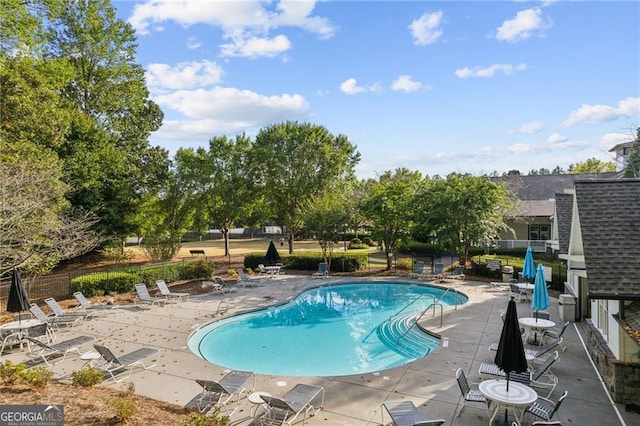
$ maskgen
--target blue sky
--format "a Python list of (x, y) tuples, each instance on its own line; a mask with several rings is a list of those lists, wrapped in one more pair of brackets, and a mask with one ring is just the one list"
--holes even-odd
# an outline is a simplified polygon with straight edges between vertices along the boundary
[(324, 125), (333, 135), (345, 134), (363, 156), (356, 170), (359, 178), (374, 177), (387, 170), (403, 167), (431, 176), (454, 172), (483, 173), (563, 167), (594, 157), (611, 161), (610, 147), (633, 139), (635, 128), (640, 126), (640, 2), (509, 1), (325, 1), (126, 1), (115, 1), (118, 16), (132, 24), (138, 36), (138, 62), (144, 67), (152, 97), (165, 112), (164, 126), (152, 135), (151, 143), (168, 149), (172, 155), (180, 147), (207, 147), (211, 136), (246, 134), (253, 137), (265, 125), (290, 120)]

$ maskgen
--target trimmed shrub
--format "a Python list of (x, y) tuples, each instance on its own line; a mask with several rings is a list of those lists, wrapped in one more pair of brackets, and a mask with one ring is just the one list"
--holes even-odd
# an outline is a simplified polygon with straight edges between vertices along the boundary
[(101, 272), (88, 274), (73, 278), (70, 283), (70, 293), (81, 291), (85, 296), (89, 297), (106, 294), (113, 292), (118, 293), (122, 293), (132, 291), (135, 285), (139, 280), (138, 274), (124, 271), (102, 273)]
[(398, 258), (396, 262), (396, 269), (403, 270), (412, 270), (413, 259), (409, 258)]
[(90, 367), (75, 371), (72, 371), (72, 385), (79, 387), (91, 387), (102, 382), (103, 380), (103, 374), (100, 370)]
[(53, 372), (48, 370), (45, 366), (39, 366), (37, 367), (30, 368), (20, 373), (22, 383), (23, 382), (35, 389), (41, 389), (45, 387), (49, 382), (53, 376)]
[(189, 280), (198, 279), (207, 279), (212, 277), (215, 271), (215, 265), (213, 261), (203, 260), (198, 260), (190, 263), (186, 265), (183, 279)]

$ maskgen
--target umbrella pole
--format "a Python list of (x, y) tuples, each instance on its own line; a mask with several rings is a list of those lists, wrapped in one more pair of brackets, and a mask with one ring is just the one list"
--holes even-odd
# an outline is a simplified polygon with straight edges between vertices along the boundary
[[(504, 418), (505, 424), (508, 424), (508, 410), (505, 406), (505, 420)], [(509, 388), (509, 379), (510, 373), (507, 373), (507, 379), (506, 390), (508, 394)]]

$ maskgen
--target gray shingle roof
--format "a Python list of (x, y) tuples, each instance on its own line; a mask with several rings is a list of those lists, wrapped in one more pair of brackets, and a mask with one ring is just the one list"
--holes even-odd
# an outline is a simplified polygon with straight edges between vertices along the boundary
[(553, 215), (554, 209), (554, 200), (525, 200), (521, 208), (518, 213), (524, 217), (549, 217)]
[(555, 197), (555, 219), (557, 226), (558, 232), (559, 254), (567, 254), (571, 227), (573, 204), (573, 194), (563, 193), (558, 193)]
[(606, 173), (590, 173), (574, 174), (552, 175), (511, 175), (502, 177), (490, 178), (496, 182), (507, 182), (507, 186), (512, 190), (517, 198), (521, 200), (548, 200), (554, 198), (555, 194), (564, 192), (565, 189), (572, 189), (576, 180), (595, 179), (614, 179), (619, 176), (619, 172), (610, 172)]
[(576, 181), (575, 188), (588, 280), (589, 296), (596, 299), (640, 299), (640, 179), (617, 179), (615, 180), (596, 180)]

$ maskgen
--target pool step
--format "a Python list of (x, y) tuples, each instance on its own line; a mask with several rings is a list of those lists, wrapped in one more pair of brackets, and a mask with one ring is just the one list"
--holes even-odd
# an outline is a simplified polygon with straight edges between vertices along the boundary
[(380, 340), (393, 350), (408, 358), (418, 359), (424, 357), (435, 346), (433, 337), (432, 337), (415, 326), (416, 320), (416, 314), (412, 313), (403, 316), (395, 317), (385, 322), (378, 326), (377, 333)]

